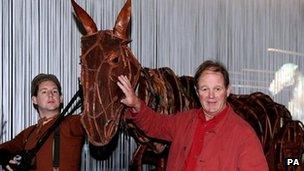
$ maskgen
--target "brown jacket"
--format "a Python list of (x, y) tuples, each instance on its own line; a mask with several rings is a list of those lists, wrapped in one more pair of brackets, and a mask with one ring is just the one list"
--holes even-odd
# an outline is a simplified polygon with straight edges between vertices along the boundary
[[(229, 107), (227, 113), (223, 119), (213, 128), (205, 134), (204, 143), (202, 151), (198, 157), (196, 165), (196, 170), (219, 171), (234, 171), (238, 170), (243, 171), (265, 171), (269, 169), (260, 142), (251, 126), (234, 112), (230, 106)], [(181, 171), (183, 168), (191, 147), (199, 112), (203, 115), (202, 110), (198, 109), (195, 109), (173, 115), (161, 115), (156, 113), (149, 108), (142, 102), (141, 105), (141, 110), (138, 114), (129, 112), (127, 116), (130, 119), (149, 136), (165, 140), (172, 142), (170, 148), (167, 166), (167, 171)]]
[[(84, 142), (84, 137), (85, 133), (80, 121), (80, 115), (73, 115), (68, 117), (60, 124), (60, 148), (59, 171), (73, 171), (80, 170), (81, 156), (82, 149)], [(9, 150), (10, 153), (17, 154), (21, 152), (19, 151), (30, 149), (34, 147), (37, 141), (46, 130), (54, 123), (55, 119), (53, 119), (45, 124), (39, 123), (29, 127), (24, 130), (20, 133), (13, 139), (0, 145), (0, 149), (4, 149)], [(52, 159), (53, 134), (51, 134), (49, 138), (41, 148), (32, 162), (35, 168), (34, 170), (41, 171), (53, 171), (53, 166)]]

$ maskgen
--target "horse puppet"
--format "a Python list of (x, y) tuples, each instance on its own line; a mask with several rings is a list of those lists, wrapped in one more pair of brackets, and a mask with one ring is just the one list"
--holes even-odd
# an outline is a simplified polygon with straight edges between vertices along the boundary
[[(109, 143), (113, 138), (119, 129), (124, 129), (138, 142), (139, 146), (133, 155), (133, 159), (130, 165), (131, 170), (142, 170), (142, 164), (151, 164), (156, 166), (156, 170), (165, 170), (167, 153), (169, 144), (165, 142), (145, 136), (144, 133), (131, 123), (125, 120), (123, 116), (124, 110), (124, 106), (120, 101), (123, 95), (116, 83), (118, 75), (126, 75), (130, 80), (133, 87), (137, 89), (138, 96), (148, 104), (151, 108), (160, 113), (165, 115), (187, 110), (198, 106), (198, 100), (194, 88), (193, 78), (189, 76), (178, 77), (170, 68), (160, 68), (156, 69), (142, 68), (140, 64), (137, 60), (128, 46), (130, 42), (130, 32), (129, 28), (131, 15), (131, 0), (127, 0), (117, 17), (114, 27), (110, 30), (98, 30), (95, 23), (86, 11), (79, 6), (74, 0), (71, 0), (75, 13), (76, 17), (85, 30), (81, 39), (81, 82), (83, 89), (83, 110), (82, 123), (92, 144), (96, 146), (103, 146)], [(291, 158), (300, 160), (303, 153), (303, 126), (298, 122), (293, 121), (287, 109), (282, 105), (276, 103), (268, 96), (259, 92), (248, 95), (230, 95), (228, 101), (236, 112), (248, 122), (249, 122), (256, 132), (262, 144), (270, 169), (271, 170), (286, 170), (286, 165), (285, 158)]]
[(304, 103), (304, 77), (303, 75), (300, 71), (298, 65), (291, 63), (285, 63), (287, 64), (282, 65), (279, 70), (276, 71), (275, 76), (275, 77), (270, 84), (269, 89), (270, 92), (274, 95), (278, 94), (281, 91), (286, 87), (291, 86), (293, 86), (292, 92), (292, 96), (289, 102), (288, 103), (288, 109), (290, 112), (294, 120), (300, 120), (298, 121), (304, 122), (304, 107), (303, 109)]

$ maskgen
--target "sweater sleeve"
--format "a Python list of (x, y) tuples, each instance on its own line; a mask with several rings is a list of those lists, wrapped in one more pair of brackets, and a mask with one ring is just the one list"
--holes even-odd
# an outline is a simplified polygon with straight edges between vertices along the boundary
[(139, 112), (137, 113), (132, 112), (129, 108), (128, 112), (126, 114), (126, 119), (130, 119), (131, 120), (150, 137), (156, 138), (168, 141), (172, 141), (175, 132), (179, 114), (166, 115), (160, 114), (155, 112), (150, 108), (142, 101), (141, 102), (141, 107)]
[(24, 130), (20, 133), (13, 139), (2, 144), (0, 144), (0, 163), (2, 166), (6, 166), (9, 160), (14, 156), (21, 153), (24, 149), (24, 145), (25, 145), (24, 141), (25, 141), (29, 133), (33, 128), (34, 130), (34, 126), (31, 126)]
[(269, 171), (268, 166), (262, 147), (260, 142), (258, 138), (254, 132), (250, 130), (247, 135), (240, 147), (239, 164), (238, 166), (240, 171), (257, 171), (255, 170), (264, 171)]

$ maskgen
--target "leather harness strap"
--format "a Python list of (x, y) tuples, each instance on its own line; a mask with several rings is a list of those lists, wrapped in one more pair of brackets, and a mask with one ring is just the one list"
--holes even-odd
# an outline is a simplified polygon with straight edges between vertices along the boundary
[(56, 128), (54, 132), (53, 145), (53, 167), (55, 168), (59, 168), (60, 154), (60, 125), (57, 127)]

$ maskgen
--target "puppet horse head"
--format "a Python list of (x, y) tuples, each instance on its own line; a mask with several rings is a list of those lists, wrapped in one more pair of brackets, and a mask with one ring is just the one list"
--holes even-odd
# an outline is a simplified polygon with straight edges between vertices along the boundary
[(116, 133), (118, 128), (121, 115), (124, 106), (119, 102), (123, 94), (117, 85), (117, 77), (120, 75), (125, 75), (131, 80), (131, 84), (135, 86), (138, 80), (140, 73), (140, 65), (127, 45), (130, 41), (129, 37), (130, 37), (128, 29), (131, 15), (131, 0), (127, 0), (127, 1), (117, 17), (115, 25), (112, 30), (100, 30), (98, 31), (95, 23), (89, 15), (73, 0), (72, 3), (76, 17), (86, 32), (81, 39), (82, 52), (81, 57), (81, 82), (83, 89), (83, 112), (82, 121), (91, 143), (99, 146), (108, 144)]

